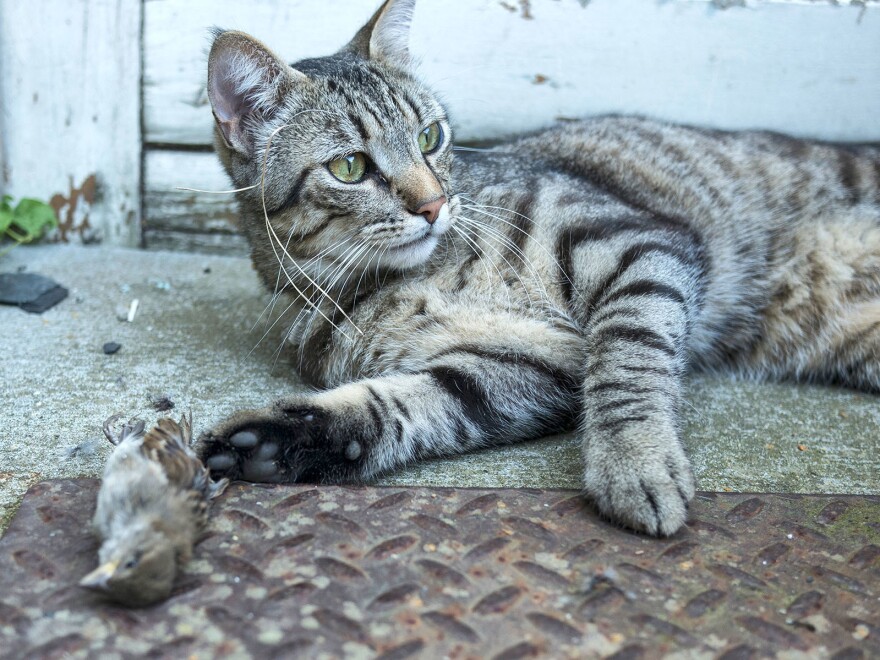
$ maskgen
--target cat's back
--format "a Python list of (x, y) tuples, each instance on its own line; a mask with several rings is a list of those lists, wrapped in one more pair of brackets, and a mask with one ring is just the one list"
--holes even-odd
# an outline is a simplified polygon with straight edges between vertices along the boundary
[(550, 171), (559, 171), (585, 180), (631, 204), (660, 213), (711, 223), (727, 219), (731, 213), (748, 216), (769, 214), (780, 222), (820, 215), (835, 205), (880, 204), (880, 148), (876, 145), (841, 145), (804, 140), (768, 131), (725, 131), (678, 125), (639, 117), (608, 116), (562, 123), (498, 148), (501, 153), (516, 154), (519, 159)]

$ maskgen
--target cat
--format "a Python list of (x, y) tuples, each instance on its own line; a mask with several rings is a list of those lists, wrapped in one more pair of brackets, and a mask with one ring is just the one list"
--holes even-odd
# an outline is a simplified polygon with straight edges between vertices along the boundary
[(682, 381), (690, 369), (727, 369), (750, 377), (832, 382), (876, 393), (880, 384), (880, 148), (813, 143), (767, 132), (729, 132), (686, 127), (635, 117), (601, 117), (564, 123), (491, 149), (453, 152), (453, 131), (442, 103), (415, 74), (407, 45), (414, 0), (387, 0), (348, 45), (334, 55), (287, 64), (267, 47), (245, 33), (216, 30), (208, 64), (208, 95), (215, 115), (215, 150), (238, 191), (241, 230), (248, 240), (254, 265), (266, 287), (294, 300), (299, 314), (289, 331), (305, 376), (322, 389), (285, 398), (264, 409), (239, 412), (201, 437), (201, 455), (218, 475), (260, 482), (359, 481), (414, 461), (530, 439), (577, 427), (582, 445), (584, 492), (603, 516), (630, 529), (656, 536), (672, 535), (684, 524), (696, 484), (681, 442)]

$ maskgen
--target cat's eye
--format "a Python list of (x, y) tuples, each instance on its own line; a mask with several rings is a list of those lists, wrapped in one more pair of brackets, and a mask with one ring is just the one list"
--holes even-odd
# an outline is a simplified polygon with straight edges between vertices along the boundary
[(364, 154), (358, 152), (329, 162), (327, 166), (332, 175), (339, 180), (346, 183), (358, 183), (364, 178), (367, 167), (367, 160)]
[(418, 136), (418, 142), (420, 149), (423, 154), (429, 154), (434, 152), (438, 148), (442, 141), (443, 135), (442, 128), (436, 121), (421, 131)]

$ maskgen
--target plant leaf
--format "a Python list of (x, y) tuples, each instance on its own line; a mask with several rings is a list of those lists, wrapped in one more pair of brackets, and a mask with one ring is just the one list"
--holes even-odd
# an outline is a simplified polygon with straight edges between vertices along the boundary
[(8, 204), (0, 204), (0, 236), (7, 231), (13, 221), (13, 213), (12, 209), (8, 207)]
[(22, 198), (14, 209), (12, 224), (23, 231), (25, 235), (23, 242), (30, 242), (40, 237), (45, 229), (57, 227), (57, 220), (53, 208), (47, 204), (38, 200), (29, 198)]

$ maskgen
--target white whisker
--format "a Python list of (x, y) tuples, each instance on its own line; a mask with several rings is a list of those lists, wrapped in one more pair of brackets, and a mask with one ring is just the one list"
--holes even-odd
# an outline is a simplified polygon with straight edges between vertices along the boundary
[[(482, 230), (483, 234), (486, 238), (493, 238), (504, 245), (513, 249), (517, 249), (517, 246), (508, 241), (501, 241), (508, 237), (500, 236), (494, 236), (490, 228), (472, 219), (459, 214), (459, 219), (464, 221), (476, 230)], [(518, 271), (507, 259), (500, 250), (487, 243), (487, 246), (491, 248), (507, 265), (509, 269), (513, 272), (520, 284), (528, 299), (530, 307), (534, 305), (528, 288)], [(526, 257), (518, 250), (524, 262), (527, 261)]]
[[(331, 301), (359, 334), (363, 335), (363, 333), (338, 304), (304, 271), (281, 243), (280, 239), (270, 221), (266, 204), (265, 193), (265, 182), (270, 148), (275, 136), (282, 130), (294, 124), (288, 123), (277, 128), (270, 134), (265, 148), (261, 174), (260, 187), (262, 208), (266, 227), (270, 236), (270, 242), (277, 261), (282, 262), (275, 245), (281, 248), (282, 252), (299, 271), (311, 285)], [(317, 311), (337, 330), (350, 339), (346, 333), (337, 325), (316, 305), (303, 293), (284, 268), (289, 283), (300, 296), (314, 306)], [(319, 110), (303, 110), (296, 114), (293, 118), (308, 112), (324, 112)]]
[[(577, 292), (576, 287), (556, 258), (544, 244), (522, 228), (498, 215), (484, 210), (484, 209), (489, 208), (500, 210), (519, 216), (531, 222), (536, 225), (538, 224), (531, 218), (515, 211), (503, 207), (480, 204), (475, 203), (471, 204), (463, 204), (462, 207), (467, 209), (495, 219), (510, 226), (524, 234), (534, 242), (548, 257), (571, 286), (573, 291)], [(470, 198), (462, 196), (466, 200)]]
[[(468, 236), (464, 229), (453, 225), (453, 229), (471, 246), (486, 271), (487, 278), (487, 282), (491, 282), (493, 278), (491, 272), (486, 265), (487, 261), (495, 269), (498, 274), (500, 279), (504, 282), (504, 277), (497, 265), (490, 260), (486, 259), (484, 253), (477, 240), (473, 237)], [(504, 289), (507, 299), (508, 312), (510, 310), (512, 303), (509, 290), (506, 286)]]
[(253, 185), (241, 188), (220, 191), (199, 189), (191, 188), (189, 187), (177, 186), (173, 189), (177, 190), (209, 194), (231, 194), (251, 190), (258, 187), (260, 184), (253, 184)]

